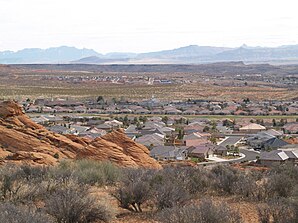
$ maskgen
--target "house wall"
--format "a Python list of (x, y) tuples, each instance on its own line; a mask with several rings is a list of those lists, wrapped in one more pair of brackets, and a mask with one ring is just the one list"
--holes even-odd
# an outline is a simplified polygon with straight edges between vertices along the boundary
[(270, 166), (279, 165), (285, 163), (285, 161), (281, 161), (271, 160), (260, 160), (260, 164), (266, 166)]

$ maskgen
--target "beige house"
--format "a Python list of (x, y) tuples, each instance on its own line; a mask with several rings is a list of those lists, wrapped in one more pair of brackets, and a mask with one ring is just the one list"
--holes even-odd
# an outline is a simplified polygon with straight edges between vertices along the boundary
[(256, 133), (260, 131), (265, 131), (266, 129), (267, 128), (259, 124), (253, 123), (250, 124), (245, 126), (244, 126), (238, 129), (240, 130), (238, 131), (252, 133)]
[(185, 135), (183, 138), (183, 140), (185, 145), (189, 147), (192, 146), (197, 146), (208, 143), (208, 141), (207, 137), (205, 137), (198, 133), (192, 133), (188, 135)]

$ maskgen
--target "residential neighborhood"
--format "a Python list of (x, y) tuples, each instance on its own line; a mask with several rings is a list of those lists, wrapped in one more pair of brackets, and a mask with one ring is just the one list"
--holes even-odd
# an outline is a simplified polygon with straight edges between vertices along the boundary
[[(298, 113), (298, 102), (280, 102), (276, 101), (252, 102), (245, 100), (241, 102), (187, 101), (162, 102), (153, 97), (147, 100), (138, 102), (130, 102), (123, 99), (119, 101), (115, 100), (109, 101), (100, 97), (96, 100), (76, 101), (61, 99), (52, 100), (40, 99), (33, 101), (27, 100), (22, 102), (24, 110), (36, 123), (46, 126), (49, 130), (61, 134), (70, 134), (93, 139), (100, 137), (118, 128), (123, 128), (126, 135), (134, 141), (147, 147), (150, 151), (150, 156), (160, 161), (183, 161), (190, 160), (196, 163), (236, 162), (247, 161), (254, 162), (264, 166), (285, 163), (296, 164), (297, 159), (296, 155), (297, 147), (298, 120), (290, 116)], [(290, 150), (284, 151), (287, 146), (295, 146)], [(250, 154), (248, 159), (246, 152)]]

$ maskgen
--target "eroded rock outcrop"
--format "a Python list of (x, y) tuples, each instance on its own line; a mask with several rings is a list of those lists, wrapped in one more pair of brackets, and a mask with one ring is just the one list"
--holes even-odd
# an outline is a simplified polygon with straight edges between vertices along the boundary
[(121, 129), (108, 134), (101, 138), (97, 138), (93, 140), (78, 137), (70, 135), (66, 136), (54, 133), (48, 130), (42, 126), (35, 123), (26, 115), (22, 111), (19, 105), (12, 101), (0, 102), (0, 155), (1, 163), (7, 163), (11, 162), (20, 163), (25, 163), (33, 165), (37, 164), (54, 165), (62, 159), (79, 159), (83, 158), (99, 160), (108, 160), (122, 166), (137, 167), (160, 168), (160, 165), (153, 159), (149, 155), (148, 149), (142, 145), (136, 143), (125, 135)]

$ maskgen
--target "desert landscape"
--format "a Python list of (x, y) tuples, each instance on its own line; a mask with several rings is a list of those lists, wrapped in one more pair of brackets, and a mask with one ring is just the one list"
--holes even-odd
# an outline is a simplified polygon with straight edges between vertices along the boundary
[(106, 98), (123, 98), (131, 100), (137, 100), (148, 99), (153, 95), (157, 98), (165, 101), (195, 99), (228, 101), (248, 98), (252, 100), (264, 100), (268, 99), (277, 100), (287, 100), (296, 99), (298, 94), (297, 86), (298, 82), (297, 65), (291, 65), (275, 66), (266, 64), (254, 65), (246, 65), (240, 62), (238, 63), (222, 63), (202, 65), (83, 65), (4, 65), (0, 67), (0, 97), (7, 99), (22, 98), (57, 97), (82, 98), (94, 98), (100, 95)]
[(298, 223), (298, 23), (297, 2), (292, 0), (261, 1), (255, 0), (229, 0), (189, 1), (171, 0), (130, 1), (116, 0), (103, 1), (93, 0), (0, 0), (0, 223)]

